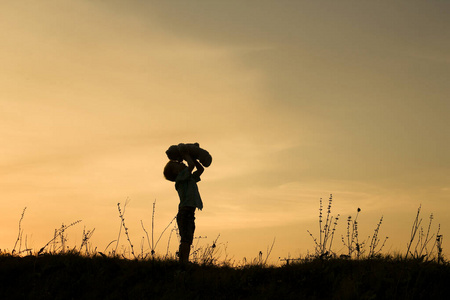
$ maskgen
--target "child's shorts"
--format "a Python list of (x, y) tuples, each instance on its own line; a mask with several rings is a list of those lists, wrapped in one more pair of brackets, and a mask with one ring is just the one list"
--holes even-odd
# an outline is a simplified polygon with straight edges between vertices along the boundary
[(176, 218), (177, 220), (178, 227), (181, 238), (181, 243), (187, 243), (190, 245), (192, 245), (195, 228), (195, 207), (183, 206), (184, 207), (180, 207)]

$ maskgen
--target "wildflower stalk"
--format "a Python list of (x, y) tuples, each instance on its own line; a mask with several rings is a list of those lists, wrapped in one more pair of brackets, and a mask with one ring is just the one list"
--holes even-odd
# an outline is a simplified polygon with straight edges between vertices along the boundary
[(87, 230), (87, 232), (85, 227), (84, 227), (82, 235), (82, 242), (80, 248), (80, 252), (84, 246), (85, 247), (85, 251), (87, 255), (89, 253), (88, 248), (88, 242), (89, 240), (92, 236), (95, 230), (95, 228), (91, 230)]
[(130, 245), (131, 254), (132, 254), (134, 258), (136, 258), (135, 251), (134, 253), (134, 248), (129, 236), (128, 229), (126, 226), (124, 217), (125, 209), (127, 203), (124, 204), (123, 213), (120, 207), (120, 203), (118, 203), (118, 206), (119, 216), (121, 220), (121, 225), (123, 226), (125, 234)]
[(388, 237), (385, 238), (383, 243), (379, 249), (377, 251), (376, 249), (379, 244), (380, 240), (378, 237), (379, 231), (383, 220), (383, 216), (382, 216), (379, 221), (374, 231), (369, 248), (369, 258), (373, 258), (374, 257), (381, 252), (388, 238)]
[(156, 248), (158, 244), (164, 233), (175, 220), (176, 219), (176, 215), (169, 223), (163, 231), (156, 242), (154, 248)]
[[(38, 252), (38, 255), (42, 253), (49, 244), (53, 242), (53, 251), (56, 251), (56, 241), (59, 236), (61, 239), (61, 241), (65, 241), (66, 240), (64, 236), (63, 236), (65, 231), (69, 228), (81, 222), (81, 220), (78, 220), (68, 225), (66, 225), (62, 224), (61, 228), (57, 229), (55, 229), (54, 236), (51, 240), (46, 243)], [(64, 244), (63, 246), (63, 252), (64, 250)]]
[(407, 249), (405, 257), (406, 259), (410, 253), (413, 254), (410, 251), (411, 246), (414, 240), (418, 229), (422, 220), (422, 219), (419, 220), (420, 211), (421, 209), (421, 205), (420, 205), (417, 212), (411, 231), (411, 234), (409, 243), (407, 245)]
[(155, 212), (156, 202), (156, 198), (154, 202), (153, 202), (152, 219), (152, 241), (151, 252), (152, 256), (153, 256), (155, 252), (154, 249), (155, 249), (154, 246), (154, 224)]
[(315, 248), (316, 256), (321, 257), (327, 256), (331, 253), (331, 248), (338, 220), (340, 215), (339, 214), (334, 218), (331, 214), (332, 199), (332, 195), (330, 193), (327, 209), (327, 213), (325, 223), (322, 227), (323, 219), (323, 210), (322, 199), (320, 199), (319, 214), (319, 240), (317, 240), (309, 230), (307, 231), (312, 238), (315, 244)]
[(28, 207), (25, 207), (22, 212), (21, 217), (19, 221), (18, 230), (19, 228), (18, 236), (13, 249), (12, 252), (13, 255), (15, 252), (16, 247), (19, 242), (19, 248), (18, 252), (20, 253), (21, 246), (22, 242), (22, 238), (23, 232), (21, 225), (24, 217), (25, 212), (27, 208)]
[(153, 257), (154, 252), (152, 246), (150, 246), (149, 237), (148, 233), (144, 226), (142, 219), (141, 221), (141, 225), (143, 229), (144, 233), (145, 232), (147, 238), (147, 242), (150, 249), (151, 247), (151, 253)]

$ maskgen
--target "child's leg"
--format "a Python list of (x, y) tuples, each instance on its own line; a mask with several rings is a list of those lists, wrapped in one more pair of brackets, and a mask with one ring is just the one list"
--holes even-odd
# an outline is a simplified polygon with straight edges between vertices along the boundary
[(181, 239), (179, 250), (179, 261), (183, 263), (187, 263), (189, 259), (190, 248), (192, 244), (195, 227), (195, 207), (181, 207), (177, 215), (177, 222)]
[(190, 250), (191, 246), (189, 243), (181, 242), (179, 248), (179, 262), (182, 263), (188, 263), (189, 259)]

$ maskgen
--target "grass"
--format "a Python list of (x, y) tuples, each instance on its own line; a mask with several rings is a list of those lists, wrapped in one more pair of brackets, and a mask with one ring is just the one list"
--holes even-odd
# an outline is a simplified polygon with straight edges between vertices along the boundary
[(424, 262), (414, 259), (405, 259), (401, 256), (359, 260), (337, 259), (306, 259), (281, 267), (264, 267), (257, 265), (235, 268), (227, 266), (203, 265), (192, 265), (182, 268), (174, 259), (127, 259), (97, 255), (91, 257), (70, 253), (21, 257), (5, 254), (0, 255), (0, 299), (173, 299), (177, 298), (194, 299), (446, 299), (450, 294), (447, 287), (450, 276), (450, 268), (448, 264), (439, 264), (435, 262)]
[[(275, 239), (264, 258), (261, 251), (257, 258), (236, 264), (227, 257), (226, 244), (219, 242), (220, 235), (210, 244), (201, 246), (200, 240), (205, 237), (197, 237), (191, 252), (191, 264), (185, 266), (178, 263), (175, 255), (169, 254), (168, 249), (165, 255), (156, 254), (156, 247), (163, 234), (177, 234), (176, 223), (173, 229), (166, 233), (173, 221), (168, 224), (155, 243), (154, 234), (155, 202), (153, 206), (151, 235), (141, 222), (147, 241), (142, 240), (139, 252), (130, 239), (125, 219), (126, 202), (122, 207), (118, 204), (120, 224), (118, 237), (108, 245), (103, 253), (92, 247), (89, 241), (95, 230), (83, 230), (83, 239), (80, 247), (67, 248), (66, 231), (81, 222), (77, 221), (56, 229), (51, 240), (38, 251), (33, 251), (26, 246), (22, 250), (23, 236), (22, 222), (25, 212), (24, 208), (19, 223), (19, 232), (13, 250), (0, 252), (0, 299), (172, 299), (176, 298), (197, 299), (447, 299), (450, 294), (448, 283), (450, 279), (450, 264), (443, 255), (442, 244), (443, 235), (432, 231), (432, 214), (425, 230), (421, 227), (420, 206), (414, 220), (406, 254), (381, 254), (387, 239), (379, 237), (383, 216), (376, 225), (373, 234), (365, 240), (360, 239), (358, 219), (362, 210), (358, 207), (356, 217), (348, 216), (346, 235), (341, 237), (346, 253), (339, 256), (333, 249), (339, 217), (331, 214), (333, 200), (331, 194), (325, 214), (321, 199), (319, 209), (319, 233), (315, 235), (308, 231), (314, 242), (314, 252), (304, 257), (284, 259), (285, 265), (276, 267), (267, 264)], [(129, 246), (128, 250), (118, 251), (122, 232)], [(144, 250), (144, 244), (148, 244), (148, 249)]]
[(325, 224), (323, 224), (323, 211), (322, 198), (320, 198), (319, 217), (319, 239), (315, 238), (313, 234), (308, 230), (308, 232), (312, 238), (314, 242), (315, 246), (315, 251), (314, 256), (323, 258), (324, 257), (329, 257), (333, 255), (332, 246), (336, 229), (337, 224), (339, 219), (339, 213), (335, 218), (331, 214), (332, 200), (332, 195), (330, 195), (328, 203), (327, 211), (326, 215)]

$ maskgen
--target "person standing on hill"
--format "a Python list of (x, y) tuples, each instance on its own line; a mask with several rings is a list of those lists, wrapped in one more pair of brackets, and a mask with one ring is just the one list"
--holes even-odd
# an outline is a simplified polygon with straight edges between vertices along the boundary
[[(178, 213), (176, 218), (181, 238), (179, 249), (179, 261), (186, 264), (189, 260), (189, 256), (195, 229), (195, 211), (198, 207), (202, 211), (203, 203), (198, 189), (197, 182), (201, 181), (200, 177), (204, 170), (203, 166), (196, 160), (192, 158), (190, 154), (184, 152), (183, 158), (187, 163), (187, 167), (183, 162), (172, 160), (167, 163), (163, 172), (166, 179), (175, 183), (175, 188), (178, 193), (180, 201), (178, 208)], [(194, 168), (197, 169), (193, 172)]]

